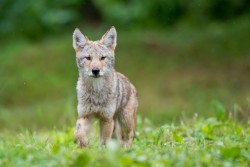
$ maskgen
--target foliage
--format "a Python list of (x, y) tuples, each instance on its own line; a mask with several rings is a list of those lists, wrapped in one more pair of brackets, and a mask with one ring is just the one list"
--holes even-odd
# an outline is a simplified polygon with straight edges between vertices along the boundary
[(105, 20), (112, 24), (123, 27), (134, 26), (167, 26), (181, 21), (197, 23), (205, 23), (216, 20), (224, 21), (250, 12), (250, 3), (246, 0), (216, 0), (204, 1), (196, 0), (192, 1), (176, 0), (156, 0), (152, 1), (134, 0), (125, 0), (127, 1), (119, 0), (97, 0), (93, 2), (97, 5), (96, 6), (103, 16)]
[(98, 141), (97, 124), (95, 123), (93, 133), (90, 137), (90, 146), (87, 148), (79, 149), (73, 142), (73, 128), (62, 131), (57, 130), (37, 133), (35, 132), (24, 131), (16, 135), (11, 134), (7, 132), (1, 133), (0, 148), (0, 166), (45, 166), (49, 167), (56, 166), (111, 166), (117, 167), (128, 166), (209, 166), (250, 166), (250, 152), (249, 148), (250, 140), (250, 132), (249, 125), (242, 125), (230, 119), (222, 121), (215, 118), (202, 119), (195, 117), (191, 120), (182, 121), (181, 125), (169, 124), (164, 125), (159, 128), (155, 128), (148, 120), (144, 120), (139, 117), (138, 122), (137, 136), (131, 148), (123, 148), (115, 141), (111, 141), (104, 147), (99, 146)]
[(94, 22), (109, 24), (125, 29), (129, 27), (143, 27), (147, 26), (152, 27), (163, 27), (183, 21), (189, 24), (192, 23), (206, 23), (213, 21), (223, 21), (247, 14), (250, 12), (250, 3), (246, 0), (216, 0), (204, 1), (196, 0), (192, 1), (176, 0), (156, 0), (152, 1), (134, 0), (104, 0), (97, 0), (93, 1), (89, 0), (60, 0), (39, 0), (35, 1), (29, 0), (4, 0), (0, 2), (0, 35), (5, 37), (21, 35), (32, 39), (40, 37), (48, 33), (59, 33), (65, 31), (65, 29), (73, 29), (75, 26), (83, 23), (88, 25)]
[(78, 13), (78, 5), (82, 4), (82, 2), (78, 0), (70, 0), (72, 1), (64, 0), (39, 0), (35, 1), (31, 0), (4, 0), (0, 2), (0, 35), (3, 36), (15, 36), (20, 34), (33, 39), (42, 35), (46, 32), (51, 32), (60, 31), (66, 28), (70, 24), (74, 22), (79, 21), (80, 13)]

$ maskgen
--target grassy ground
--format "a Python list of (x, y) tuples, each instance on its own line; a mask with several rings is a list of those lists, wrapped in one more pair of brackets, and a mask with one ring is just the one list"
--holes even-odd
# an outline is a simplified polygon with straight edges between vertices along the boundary
[(73, 142), (72, 136), (74, 128), (62, 131), (57, 130), (34, 133), (28, 131), (24, 131), (18, 134), (5, 133), (0, 135), (0, 166), (44, 166), (48, 167), (57, 166), (112, 166), (116, 167), (129, 166), (150, 166), (154, 167), (175, 166), (236, 166), (246, 167), (250, 165), (250, 151), (249, 147), (250, 141), (250, 130), (249, 128), (250, 122), (244, 126), (236, 122), (232, 119), (222, 120), (216, 118), (202, 119), (195, 117), (187, 121), (183, 121), (180, 125), (169, 124), (156, 128), (147, 120), (138, 119), (137, 136), (132, 147), (127, 149), (120, 147), (118, 143), (114, 141), (110, 141), (104, 148), (98, 145), (97, 131), (97, 123), (95, 123), (94, 133), (90, 137), (90, 147), (83, 149), (79, 149)]

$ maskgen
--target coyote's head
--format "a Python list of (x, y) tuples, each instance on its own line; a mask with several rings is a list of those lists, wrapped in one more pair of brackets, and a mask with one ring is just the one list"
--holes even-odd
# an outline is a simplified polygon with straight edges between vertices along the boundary
[(81, 33), (79, 29), (75, 29), (74, 33), (73, 34), (73, 46), (76, 52), (76, 60), (79, 71), (81, 75), (86, 76), (97, 78), (100, 77), (107, 75), (113, 70), (114, 70), (114, 51), (116, 46), (116, 42), (117, 36), (116, 31), (114, 27), (113, 27), (108, 31), (106, 32), (100, 40), (95, 41), (91, 41), (85, 36)]

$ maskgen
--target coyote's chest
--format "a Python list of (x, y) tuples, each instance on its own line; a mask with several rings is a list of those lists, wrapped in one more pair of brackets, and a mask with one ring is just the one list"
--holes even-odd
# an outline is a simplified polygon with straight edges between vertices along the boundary
[(82, 112), (78, 114), (82, 114), (85, 115), (94, 114), (100, 114), (106, 117), (108, 117), (114, 113), (116, 108), (114, 100), (115, 99), (114, 94), (112, 90), (112, 87), (107, 86), (104, 81), (99, 81), (101, 82), (94, 82), (90, 85), (86, 85), (82, 84), (78, 87), (78, 111)]
[(84, 92), (86, 93), (82, 94), (81, 100), (85, 105), (100, 107), (98, 106), (102, 107), (105, 107), (109, 102), (111, 97), (111, 93), (110, 92), (106, 90), (100, 91), (91, 91), (85, 90)]

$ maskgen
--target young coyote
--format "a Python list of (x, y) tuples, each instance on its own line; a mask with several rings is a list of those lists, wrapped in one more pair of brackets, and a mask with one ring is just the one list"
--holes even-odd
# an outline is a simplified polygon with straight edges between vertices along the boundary
[(88, 144), (87, 134), (91, 129), (91, 123), (94, 116), (100, 120), (100, 142), (103, 146), (111, 137), (115, 138), (121, 142), (126, 146), (131, 146), (133, 140), (136, 124), (136, 111), (138, 106), (136, 89), (123, 74), (116, 72), (114, 68), (115, 61), (115, 57), (114, 53), (116, 45), (117, 35), (116, 30), (113, 26), (109, 31), (106, 32), (100, 40), (95, 41), (91, 41), (78, 30), (80, 29), (75, 29), (73, 36), (73, 46), (76, 52), (76, 61), (79, 72), (79, 76), (76, 89), (77, 91), (77, 97), (78, 103), (77, 107), (78, 113), (78, 119), (76, 123), (75, 139), (81, 147), (87, 146)]

